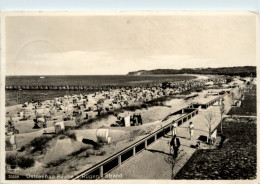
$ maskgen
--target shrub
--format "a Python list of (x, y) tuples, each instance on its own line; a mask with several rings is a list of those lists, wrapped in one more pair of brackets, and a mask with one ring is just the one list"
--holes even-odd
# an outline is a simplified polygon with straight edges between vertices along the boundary
[(202, 88), (198, 88), (194, 90), (197, 92), (202, 92), (204, 90)]
[(96, 143), (98, 144), (93, 145), (93, 149), (95, 150), (99, 150), (101, 148), (101, 144), (100, 143)]
[(59, 139), (65, 139), (67, 137), (65, 135), (61, 135), (60, 137), (59, 135)]
[(66, 132), (63, 134), (74, 140), (76, 140), (76, 134), (73, 132), (74, 133)]
[(21, 152), (25, 151), (26, 147), (27, 146), (23, 146), (17, 151)]
[(162, 103), (170, 99), (168, 96), (163, 96), (149, 101), (146, 103), (151, 106), (163, 106), (164, 104)]
[(141, 104), (141, 108), (148, 108), (148, 105), (146, 104)]
[(46, 146), (46, 144), (53, 138), (49, 136), (41, 136), (39, 137), (38, 137), (31, 141), (31, 143), (29, 145), (33, 147), (33, 150), (31, 152), (33, 153), (38, 151), (42, 151)]
[(31, 157), (19, 156), (17, 159), (17, 163), (19, 167), (24, 168), (28, 168), (34, 166), (35, 162), (35, 160)]
[(87, 150), (89, 148), (84, 147), (70, 154), (70, 156), (75, 156)]
[(46, 166), (47, 168), (51, 167), (55, 167), (60, 165), (61, 164), (66, 161), (66, 158), (60, 158), (60, 159), (49, 162)]
[(18, 156), (13, 154), (11, 155), (7, 155), (6, 158), (6, 163), (10, 165), (18, 165), (20, 167), (24, 169), (27, 168), (34, 166), (35, 162), (35, 161), (32, 157), (22, 156)]
[(16, 160), (17, 155), (11, 154), (7, 155), (6, 154), (6, 159), (5, 160), (6, 164), (13, 165), (17, 165), (17, 158)]
[(106, 151), (103, 151), (99, 154), (101, 155), (105, 155), (106, 153)]
[(140, 107), (133, 105), (129, 106), (127, 106), (122, 109), (124, 110), (135, 111), (136, 109), (140, 109)]

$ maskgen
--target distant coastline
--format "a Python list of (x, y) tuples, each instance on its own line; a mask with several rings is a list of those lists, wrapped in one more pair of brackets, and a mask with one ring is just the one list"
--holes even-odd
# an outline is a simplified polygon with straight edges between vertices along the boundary
[(256, 66), (239, 66), (237, 67), (229, 67), (209, 68), (193, 68), (173, 69), (164, 69), (146, 70), (142, 70), (130, 72), (126, 75), (134, 76), (143, 75), (167, 75), (186, 74), (191, 74), (210, 75), (229, 75), (231, 76), (238, 75), (242, 77), (247, 77), (252, 75), (254, 78), (256, 75)]

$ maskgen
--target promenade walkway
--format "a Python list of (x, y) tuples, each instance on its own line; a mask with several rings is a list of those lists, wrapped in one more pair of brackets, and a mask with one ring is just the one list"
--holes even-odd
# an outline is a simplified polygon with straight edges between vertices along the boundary
[[(219, 107), (217, 101), (215, 105), (208, 107), (210, 108), (200, 110), (199, 114), (183, 124), (177, 128), (177, 136), (179, 137), (181, 144), (178, 157), (175, 165), (173, 171), (171, 168), (171, 164), (167, 163), (167, 161), (171, 154), (169, 143), (172, 137), (170, 132), (167, 136), (160, 139), (151, 145), (145, 150), (136, 155), (136, 156), (125, 163), (111, 172), (110, 174), (120, 174), (123, 178), (118, 179), (171, 179), (172, 175), (176, 175), (179, 170), (183, 167), (188, 160), (197, 149), (190, 146), (196, 144), (200, 136), (207, 136), (208, 132), (207, 121), (205, 117), (212, 111), (213, 117), (212, 131), (216, 127), (217, 127), (221, 120)], [(194, 135), (192, 140), (189, 139), (189, 133), (187, 128), (191, 120), (195, 126)], [(228, 96), (226, 96), (224, 101), (226, 105), (226, 113), (230, 108), (228, 101)]]

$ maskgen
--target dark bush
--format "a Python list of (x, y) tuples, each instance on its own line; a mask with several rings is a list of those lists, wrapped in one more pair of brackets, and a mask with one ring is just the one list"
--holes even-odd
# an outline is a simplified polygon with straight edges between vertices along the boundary
[(73, 132), (74, 133), (66, 132), (63, 134), (74, 140), (76, 140), (76, 134)]
[(97, 145), (93, 145), (93, 149), (95, 150), (99, 150), (101, 148), (101, 144), (99, 143), (95, 144)]
[(41, 136), (39, 137), (38, 137), (31, 141), (31, 143), (29, 145), (33, 147), (32, 151), (31, 152), (33, 153), (38, 151), (42, 151), (46, 146), (46, 144), (54, 137), (50, 136)]
[(202, 88), (198, 88), (194, 90), (197, 92), (202, 92), (204, 90)]
[(164, 105), (163, 101), (164, 102), (170, 99), (170, 97), (168, 96), (164, 96), (157, 98), (147, 102), (146, 104), (149, 106), (163, 106)]
[(55, 160), (53, 161), (48, 163), (46, 166), (47, 168), (51, 167), (55, 167), (58, 166), (66, 161), (66, 158), (61, 158), (57, 160)]
[(87, 159), (90, 155), (90, 153), (86, 152), (85, 158), (86, 157)]
[(59, 135), (59, 139), (65, 139), (67, 137), (65, 135), (61, 135), (60, 137)]
[(141, 104), (141, 108), (148, 108), (148, 105), (146, 104)]
[(23, 146), (17, 151), (21, 152), (25, 151), (26, 147), (27, 146)]
[(99, 154), (101, 155), (105, 155), (106, 153), (106, 151), (103, 151)]
[(89, 148), (82, 148), (70, 154), (70, 156), (75, 156), (87, 150)]
[(20, 156), (17, 158), (17, 162), (19, 163), (17, 163), (19, 167), (24, 168), (28, 168), (34, 166), (35, 162), (35, 161), (32, 157), (28, 157)]
[(10, 155), (7, 155), (6, 158), (6, 163), (10, 165), (17, 165), (22, 168), (24, 169), (27, 168), (34, 166), (35, 162), (35, 161), (32, 157), (22, 156), (12, 155), (14, 154)]
[(17, 155), (11, 154), (7, 155), (6, 154), (6, 159), (5, 160), (6, 164), (13, 165), (17, 165), (17, 158), (16, 160)]

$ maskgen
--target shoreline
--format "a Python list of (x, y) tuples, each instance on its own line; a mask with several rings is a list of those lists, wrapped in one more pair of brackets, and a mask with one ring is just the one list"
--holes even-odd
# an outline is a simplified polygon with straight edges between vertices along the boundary
[[(25, 92), (34, 93), (38, 92), (39, 93), (43, 93), (47, 94), (51, 93), (54, 98), (49, 98), (48, 100), (52, 100), (55, 98), (60, 97), (65, 97), (63, 96), (68, 94), (67, 93), (70, 95), (74, 95), (85, 94), (92, 95), (97, 92), (102, 91), (103, 91), (102, 86), (101, 89), (91, 89), (91, 86), (90, 89), (84, 90), (68, 90), (60, 89), (62, 90), (54, 89), (44, 89), (32, 90), (34, 89), (28, 90), (24, 90)], [(202, 79), (206, 80), (209, 79), (208, 75), (187, 74), (175, 74), (175, 75), (172, 76), (187, 76), (195, 77), (197, 78), (187, 80), (187, 81), (194, 80), (198, 80)], [(8, 100), (7, 102), (5, 97), (5, 103), (11, 104), (9, 105), (5, 105), (5, 107), (10, 107), (20, 105), (29, 101), (26, 101), (22, 103), (18, 103), (13, 100)], [(149, 85), (149, 82), (145, 83), (147, 84), (142, 84), (143, 81), (136, 81), (136, 83), (141, 83), (135, 86), (131, 86), (132, 88), (137, 87), (148, 85)], [(13, 94), (15, 91), (15, 95), (17, 95), (15, 90), (11, 90), (5, 89), (6, 92), (5, 96), (7, 96), (7, 92), (9, 96), (11, 93), (7, 91), (11, 91)], [(152, 84), (157, 86), (163, 83), (163, 82), (157, 83), (159, 82)], [(122, 88), (125, 86), (115, 86), (115, 88)], [(52, 93), (65, 94), (60, 96)], [(160, 75), (163, 76), (171, 76), (173, 75)], [(165, 82), (172, 82), (166, 80)], [(108, 88), (109, 89), (104, 89), (105, 91), (110, 89)], [(39, 100), (43, 102), (45, 101), (43, 100)], [(131, 82), (129, 83), (135, 83), (133, 82), (135, 81)], [(171, 81), (174, 82), (178, 82), (176, 81)], [(43, 98), (45, 97), (41, 97), (39, 98)], [(63, 93), (67, 92), (66, 93), (66, 94)], [(14, 99), (14, 98), (15, 97), (11, 98)]]

